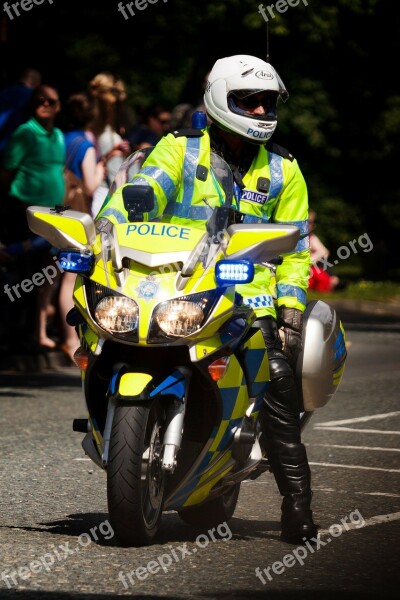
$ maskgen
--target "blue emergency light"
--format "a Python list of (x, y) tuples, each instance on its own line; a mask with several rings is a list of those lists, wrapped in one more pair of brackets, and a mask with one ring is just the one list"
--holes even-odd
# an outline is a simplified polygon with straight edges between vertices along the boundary
[(253, 263), (247, 260), (229, 260), (221, 260), (216, 263), (215, 270), (217, 284), (220, 286), (226, 285), (250, 283), (254, 277), (254, 267)]
[(67, 251), (59, 251), (58, 256), (58, 261), (63, 271), (75, 273), (88, 273), (92, 270), (93, 266), (93, 256), (94, 255), (78, 251), (73, 251), (69, 250)]

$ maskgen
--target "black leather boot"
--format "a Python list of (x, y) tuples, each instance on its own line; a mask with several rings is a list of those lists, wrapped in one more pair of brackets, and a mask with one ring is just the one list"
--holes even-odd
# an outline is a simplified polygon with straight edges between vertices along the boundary
[(266, 395), (260, 414), (262, 429), (262, 442), (279, 490), (283, 498), (281, 524), (281, 538), (286, 541), (296, 543), (302, 543), (317, 536), (318, 530), (313, 521), (311, 506), (312, 493), (311, 488), (311, 475), (305, 447), (301, 442), (300, 421), (300, 416), (293, 372), (286, 359), (279, 348), (279, 342), (276, 338), (276, 325), (274, 321), (268, 319), (267, 331), (262, 327), (264, 336), (268, 344), (268, 353), (270, 361), (270, 371), (271, 383)]
[[(283, 375), (272, 382), (263, 406), (261, 410), (261, 414), (264, 442), (267, 456), (279, 490), (283, 498), (281, 524), (281, 538), (288, 542), (301, 543), (317, 536), (317, 529), (313, 521), (311, 507), (312, 494), (311, 489), (311, 475), (305, 447), (301, 442), (299, 413), (293, 413), (287, 407), (286, 399), (293, 394), (293, 378)], [(282, 373), (282, 367), (278, 372)]]

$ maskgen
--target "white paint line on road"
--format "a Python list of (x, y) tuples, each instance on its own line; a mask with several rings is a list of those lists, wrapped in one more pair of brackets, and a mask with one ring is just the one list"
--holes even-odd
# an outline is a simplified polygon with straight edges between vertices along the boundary
[(89, 458), (76, 458), (72, 460), (79, 461), (91, 461), (91, 459)]
[(366, 416), (347, 419), (317, 423), (318, 426), (332, 426), (348, 424), (364, 422), (367, 422), (371, 420), (388, 418), (398, 416), (400, 415), (400, 411), (396, 411), (394, 412), (377, 414), (373, 415)]
[[(378, 496), (387, 497), (400, 497), (400, 495), (398, 494), (379, 492), (354, 492), (355, 494), (362, 495)], [(349, 494), (349, 490), (335, 490), (331, 488), (323, 488), (313, 487), (313, 491), (324, 492), (344, 493)]]
[(329, 444), (312, 443), (307, 446), (316, 446), (334, 448), (352, 449), (363, 450), (379, 451), (396, 452), (400, 452), (400, 448), (393, 448), (375, 447), (359, 446), (351, 445)]
[(379, 492), (355, 492), (355, 494), (369, 495), (374, 496), (395, 497), (400, 497), (400, 494), (385, 493)]
[(314, 466), (319, 466), (337, 468), (341, 468), (356, 469), (376, 471), (396, 473), (400, 473), (400, 469), (390, 469), (375, 467), (370, 467), (358, 465), (351, 465), (339, 464), (329, 463), (313, 462), (308, 463)]
[(360, 429), (345, 427), (318, 426), (314, 426), (314, 429), (325, 431), (338, 431), (349, 432), (368, 433), (377, 434), (396, 435), (400, 435), (400, 431), (373, 430), (375, 429)]
[[(346, 522), (344, 526), (345, 530), (360, 529), (371, 526), (384, 524), (393, 521), (400, 519), (400, 512), (396, 512), (398, 513), (393, 513), (385, 515), (379, 515), (372, 517), (368, 519), (364, 519), (364, 523), (361, 528), (359, 523), (355, 524), (350, 522)], [(323, 530), (319, 530), (319, 535), (323, 535), (330, 534), (329, 528)]]
[[(332, 488), (326, 488), (315, 486), (312, 487), (314, 492), (338, 493), (343, 493), (347, 494), (352, 493), (348, 490), (336, 490)], [(355, 494), (364, 495), (378, 496), (389, 497), (400, 497), (400, 494), (396, 494), (380, 492), (354, 492)], [(269, 481), (249, 480), (245, 480), (241, 483), (246, 483), (260, 485), (266, 485), (271, 486), (271, 482)]]

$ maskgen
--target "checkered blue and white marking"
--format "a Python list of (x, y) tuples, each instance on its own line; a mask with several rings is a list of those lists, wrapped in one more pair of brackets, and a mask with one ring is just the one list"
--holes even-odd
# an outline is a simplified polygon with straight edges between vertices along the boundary
[(246, 305), (250, 306), (254, 309), (258, 308), (271, 307), (275, 304), (273, 304), (273, 299), (271, 295), (256, 295), (258, 296), (248, 297), (243, 299), (243, 303)]

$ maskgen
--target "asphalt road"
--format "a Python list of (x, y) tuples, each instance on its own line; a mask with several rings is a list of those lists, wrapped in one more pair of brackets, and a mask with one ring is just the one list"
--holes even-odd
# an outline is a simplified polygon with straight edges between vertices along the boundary
[(145, 598), (294, 598), (331, 598), (394, 597), (399, 580), (400, 461), (399, 456), (400, 411), (398, 405), (400, 377), (400, 328), (360, 322), (348, 326), (349, 355), (344, 379), (333, 401), (314, 414), (304, 434), (313, 474), (313, 506), (315, 518), (322, 531), (320, 547), (300, 548), (279, 541), (280, 499), (271, 475), (266, 473), (257, 480), (243, 483), (237, 509), (230, 523), (214, 532), (194, 530), (183, 523), (175, 513), (165, 513), (158, 541), (151, 547), (136, 549), (121, 548), (113, 537), (107, 518), (105, 474), (86, 458), (80, 445), (81, 434), (72, 432), (72, 418), (85, 416), (78, 373), (72, 368), (37, 375), (0, 373), (0, 599), (104, 599), (117, 596), (131, 596)]

